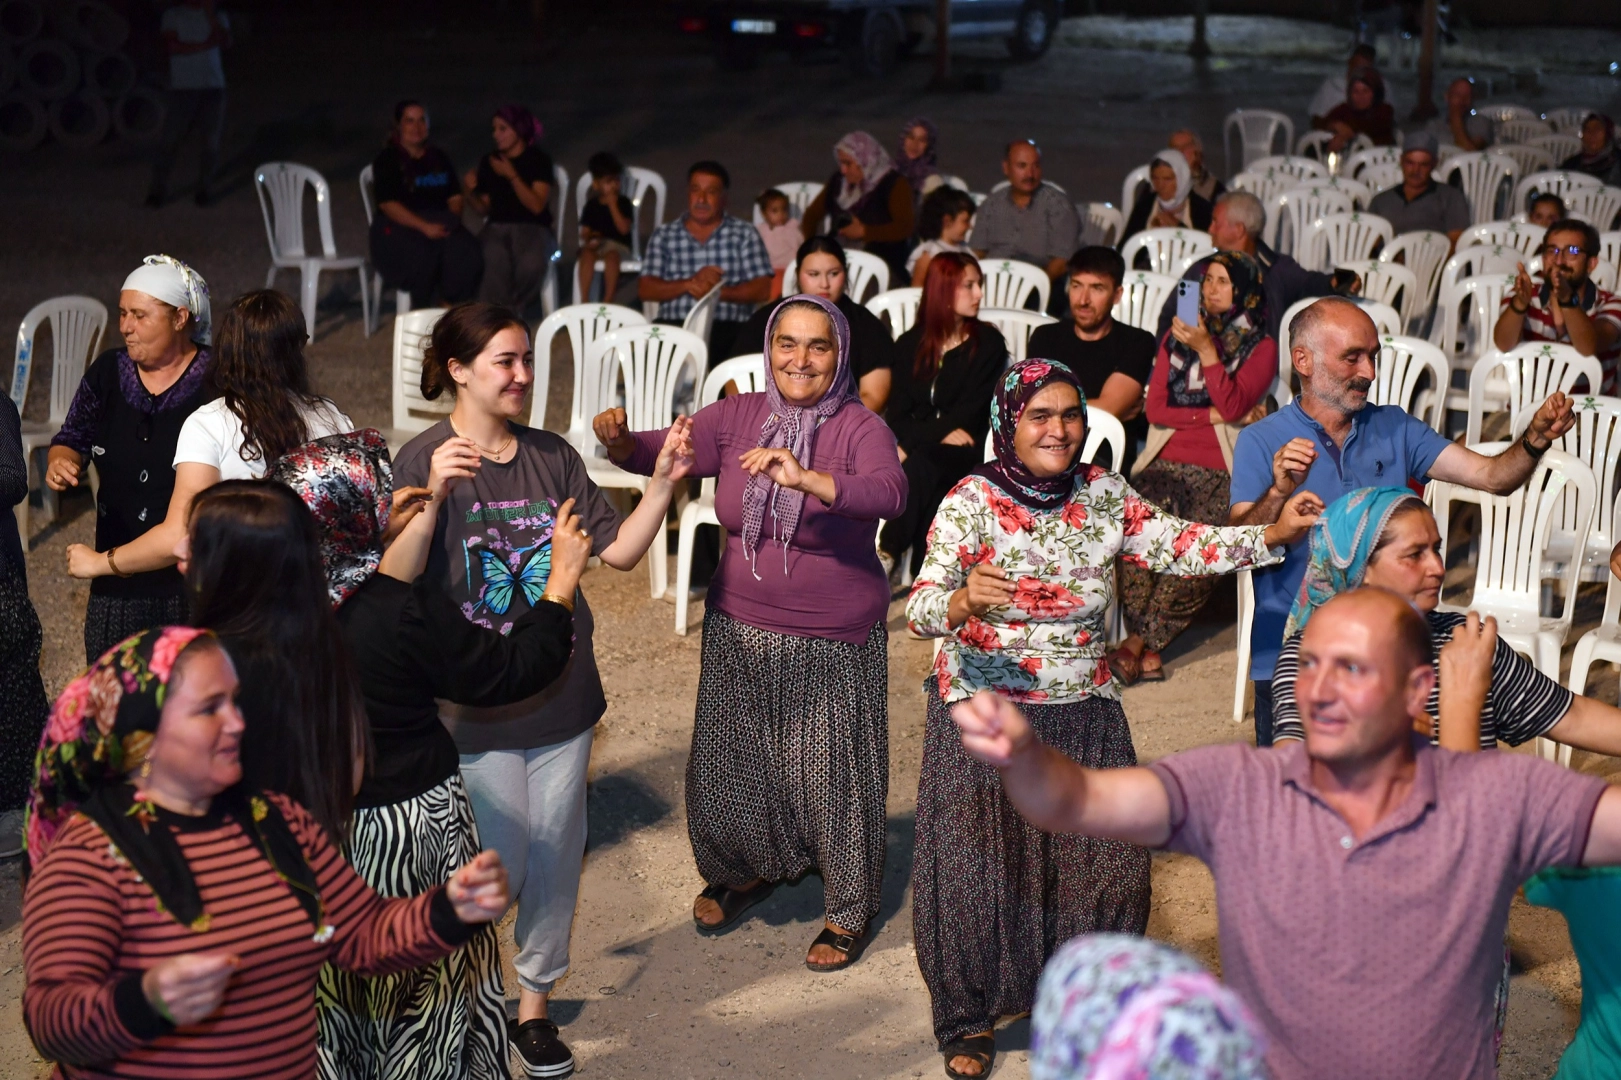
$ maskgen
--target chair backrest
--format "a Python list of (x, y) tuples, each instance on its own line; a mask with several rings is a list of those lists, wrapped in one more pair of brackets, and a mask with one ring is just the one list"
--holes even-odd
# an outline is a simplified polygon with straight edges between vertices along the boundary
[[(865, 303), (863, 298), (889, 291), (890, 271), (888, 263), (880, 257), (867, 252), (847, 249), (845, 254), (847, 268), (845, 294), (858, 303)], [(797, 259), (790, 262), (785, 269), (783, 281), (783, 296), (789, 296), (798, 293)]]
[[(1559, 450), (1549, 450), (1536, 464), (1526, 484), (1503, 496), (1461, 488), (1447, 482), (1430, 481), (1426, 498), (1434, 512), (1446, 558), (1451, 505), (1455, 500), (1480, 506), (1477, 564), (1471, 606), (1500, 614), (1515, 613), (1534, 625), (1540, 616), (1543, 561), (1549, 539), (1568, 489), (1574, 491), (1579, 511), (1575, 522), (1577, 535), (1586, 535), (1597, 498), (1595, 475), (1581, 460)], [(1563, 574), (1564, 608), (1561, 618), (1568, 626), (1573, 614), (1581, 559), (1570, 559)], [(1488, 443), (1469, 446), (1480, 455), (1494, 456), (1509, 448), (1510, 443)]]
[(1055, 318), (1042, 313), (1023, 309), (1011, 309), (981, 306), (978, 318), (998, 328), (1006, 342), (1010, 365), (1026, 358), (1030, 336), (1037, 327), (1056, 322)]
[(1516, 183), (1511, 202), (1511, 208), (1515, 213), (1528, 211), (1531, 197), (1541, 194), (1553, 194), (1567, 200), (1570, 192), (1579, 188), (1594, 188), (1602, 186), (1601, 181), (1587, 174), (1560, 170), (1549, 170), (1525, 175)]
[(1376, 189), (1371, 189), (1363, 182), (1341, 176), (1330, 176), (1323, 184), (1328, 187), (1341, 191), (1350, 196), (1354, 211), (1365, 211), (1370, 200)]
[(1077, 212), (1082, 221), (1082, 245), (1093, 244), (1112, 247), (1117, 246), (1124, 229), (1125, 220), (1121, 210), (1106, 202), (1077, 204)]
[(602, 335), (586, 347), (584, 398), (590, 416), (613, 405), (622, 389), (627, 421), (632, 430), (651, 430), (666, 427), (672, 422), (679, 406), (690, 406), (691, 402), (676, 402), (676, 396), (686, 378), (695, 389), (702, 380), (707, 366), (707, 346), (695, 335), (683, 329), (660, 325), (629, 325)]
[(1157, 336), (1158, 321), (1166, 299), (1175, 287), (1178, 277), (1128, 269), (1122, 287), (1121, 299), (1112, 309), (1111, 315), (1121, 323), (1139, 328)]
[(1469, 411), (1466, 430), (1466, 442), (1479, 440), (1486, 410), (1485, 400), (1491, 390), (1487, 383), (1495, 378), (1505, 384), (1511, 436), (1517, 438), (1549, 395), (1555, 392), (1570, 393), (1577, 380), (1586, 377), (1589, 394), (1595, 394), (1602, 385), (1602, 370), (1596, 358), (1582, 356), (1570, 345), (1538, 341), (1524, 343), (1505, 353), (1488, 351), (1477, 360), (1470, 372), (1469, 393)]
[[(797, 181), (772, 185), (788, 197), (790, 219), (795, 221), (802, 220), (805, 210), (821, 192), (824, 186), (822, 183), (813, 181)], [(764, 223), (763, 213), (756, 202), (753, 209), (753, 223), (759, 225)]]
[(1525, 144), (1546, 151), (1556, 164), (1562, 162), (1580, 152), (1581, 142), (1578, 134), (1556, 132), (1551, 134), (1533, 137)]
[(1612, 264), (1621, 265), (1621, 231), (1601, 232), (1599, 258), (1604, 262)]
[(374, 219), (376, 209), (375, 196), (374, 170), (372, 164), (368, 164), (360, 170), (358, 180), (366, 222), (369, 227)]
[(1354, 302), (1373, 321), (1380, 335), (1394, 335), (1402, 332), (1403, 326), (1399, 312), (1391, 305), (1366, 297), (1360, 297)]
[[(431, 402), (421, 394), (421, 372), (424, 354), (429, 344), (434, 326), (447, 308), (421, 308), (399, 315), (394, 324), (392, 371), (392, 427), (401, 431), (422, 431), (449, 415), (454, 405), (454, 397), (446, 393)], [(537, 363), (537, 382), (541, 365)]]
[(1472, 219), (1476, 224), (1498, 219), (1498, 208), (1506, 185), (1511, 185), (1518, 172), (1512, 158), (1479, 152), (1470, 152), (1457, 155), (1439, 165), (1435, 171), (1449, 184), (1456, 178), (1471, 207)]
[(1439, 340), (1434, 341), (1451, 360), (1483, 356), (1493, 351), (1492, 332), (1499, 314), (1503, 295), (1514, 286), (1514, 273), (1510, 272), (1490, 272), (1465, 278), (1450, 290), (1443, 290), (1437, 314)]
[(1554, 133), (1552, 126), (1540, 119), (1524, 117), (1515, 117), (1497, 123), (1495, 132), (1496, 144), (1524, 144), (1528, 139)]
[[(1555, 443), (1555, 448), (1582, 460), (1594, 473), (1598, 498), (1592, 517), (1591, 536), (1595, 542), (1588, 547), (1604, 554), (1603, 577), (1609, 579), (1614, 576), (1608, 572), (1607, 560), (1615, 539), (1615, 494), (1617, 490), (1617, 466), (1621, 459), (1621, 398), (1584, 394), (1574, 400), (1575, 425)], [(1574, 516), (1580, 509), (1568, 498), (1561, 510), (1564, 527), (1574, 529)]]
[(1403, 178), (1399, 162), (1377, 162), (1366, 167), (1357, 178), (1374, 195), (1402, 184)]
[[(765, 356), (762, 352), (736, 356), (715, 364), (703, 379), (696, 404), (700, 409), (719, 400), (726, 384), (733, 383), (739, 393), (763, 392), (768, 376)], [(707, 477), (702, 480), (700, 487), (700, 499), (713, 503), (716, 485), (716, 477)]]
[(1621, 213), (1621, 189), (1607, 184), (1600, 187), (1576, 190), (1566, 196), (1568, 215), (1588, 221), (1601, 232), (1612, 230), (1616, 224), (1617, 215)]
[(1320, 269), (1327, 270), (1373, 259), (1377, 250), (1394, 237), (1394, 228), (1388, 220), (1377, 215), (1361, 212), (1324, 215), (1317, 220), (1324, 232), (1325, 254)]
[(1340, 175), (1367, 182), (1363, 177), (1363, 173), (1369, 168), (1376, 165), (1396, 165), (1399, 173), (1400, 148), (1396, 146), (1385, 146), (1352, 152), (1341, 169)]
[[(632, 257), (640, 260), (642, 251), (642, 210), (650, 195), (653, 201), (653, 220), (650, 229), (656, 229), (664, 220), (667, 197), (667, 186), (662, 176), (654, 170), (638, 166), (626, 166), (621, 181), (621, 193), (631, 201), (633, 210), (631, 236)], [(587, 169), (577, 180), (575, 186), (575, 215), (578, 222), (589, 199), (593, 178)]]
[(1480, 115), (1486, 117), (1498, 125), (1518, 119), (1540, 120), (1540, 113), (1525, 106), (1509, 103), (1495, 103), (1479, 106), (1474, 110)]
[(1535, 254), (1541, 245), (1545, 231), (1543, 227), (1508, 221), (1492, 221), (1471, 226), (1460, 234), (1457, 244), (1459, 248), (1474, 246), (1498, 246), (1514, 248), (1528, 257)]
[[(1281, 133), (1285, 155), (1294, 144), (1294, 123), (1287, 115), (1273, 110), (1240, 108), (1228, 113), (1223, 126), (1224, 154), (1229, 174), (1248, 169), (1253, 161), (1272, 155), (1277, 136)], [(1236, 134), (1240, 144), (1240, 154), (1236, 163), (1231, 148), (1231, 139)]]
[(1297, 178), (1292, 175), (1273, 170), (1265, 171), (1245, 171), (1234, 176), (1228, 183), (1229, 189), (1246, 191), (1256, 196), (1264, 206), (1269, 206), (1278, 193), (1286, 188), (1296, 186)]
[(1397, 234), (1383, 247), (1378, 258), (1382, 262), (1400, 262), (1413, 272), (1418, 281), (1421, 292), (1420, 310), (1427, 310), (1435, 301), (1442, 276), (1442, 270), (1451, 250), (1451, 242), (1445, 233), (1425, 230)]
[[(1278, 336), (1278, 353), (1279, 373), (1278, 382), (1274, 388), (1274, 395), (1280, 390), (1292, 397), (1294, 372), (1292, 361), (1292, 346), (1290, 332), (1290, 326), (1297, 314), (1323, 297), (1311, 296), (1299, 299), (1287, 308), (1281, 321)], [(1278, 397), (1279, 405), (1286, 403), (1286, 398)]]
[(1514, 162), (1514, 175), (1521, 176), (1539, 171), (1545, 171), (1554, 168), (1556, 161), (1550, 152), (1540, 147), (1513, 143), (1490, 146), (1486, 152), (1492, 155), (1500, 155)]
[(1467, 152), (1460, 147), (1454, 144), (1447, 142), (1443, 142), (1438, 145), (1437, 156), (1437, 164), (1443, 164), (1452, 158)]
[(332, 227), (330, 189), (323, 176), (313, 168), (290, 162), (271, 162), (260, 165), (255, 171), (254, 178), (265, 223), (273, 261), (305, 258), (312, 254), (306, 250), (304, 237), (303, 204), (306, 185), (315, 188), (322, 257), (335, 258), (337, 253)]
[(966, 180), (958, 176), (942, 173), (940, 176), (943, 185), (951, 187), (966, 193), (970, 192), (970, 188)]
[(1330, 178), (1329, 171), (1323, 163), (1307, 157), (1284, 155), (1276, 155), (1257, 159), (1247, 166), (1248, 171), (1265, 173), (1270, 172), (1282, 175), (1295, 177), (1299, 182), (1296, 186), (1300, 186), (1315, 182), (1326, 183)]
[(1037, 302), (1036, 310), (1045, 311), (1050, 297), (1050, 281), (1044, 269), (1022, 261), (1006, 259), (985, 259), (980, 264), (984, 279), (983, 305), (1002, 308), (1024, 308), (1033, 291)]
[(717, 284), (702, 297), (696, 301), (683, 322), (682, 328), (695, 335), (707, 345), (714, 312), (719, 300), (722, 284)]
[(1147, 163), (1132, 169), (1127, 173), (1122, 183), (1120, 206), (1123, 214), (1129, 214), (1134, 207), (1139, 186), (1150, 183), (1151, 166)]
[(1592, 108), (1584, 106), (1569, 106), (1550, 110), (1543, 114), (1543, 118), (1555, 133), (1579, 135), (1581, 126), (1586, 116), (1594, 112)]
[(1340, 151), (1331, 151), (1326, 147), (1336, 137), (1333, 132), (1316, 130), (1307, 132), (1300, 137), (1295, 146), (1294, 154), (1322, 162), (1328, 169), (1331, 175), (1349, 175), (1346, 168), (1348, 157), (1375, 148), (1372, 141), (1366, 134), (1358, 134)]
[[(648, 321), (641, 311), (619, 305), (597, 303), (569, 305), (559, 308), (540, 323), (535, 332), (533, 347), (536, 355), (537, 384), (542, 366), (549, 374), (554, 340), (559, 333), (567, 333), (571, 347), (573, 386), (568, 434), (577, 447), (589, 432), (591, 421), (599, 410), (587, 412), (586, 393), (587, 371), (585, 366), (588, 349), (601, 336), (624, 327), (646, 325)], [(544, 412), (532, 412), (530, 426), (543, 427)]]
[(1460, 309), (1465, 302), (1463, 283), (1471, 278), (1507, 276), (1510, 283), (1518, 265), (1524, 258), (1516, 248), (1475, 245), (1457, 251), (1442, 267), (1430, 339), (1454, 357), (1460, 347), (1469, 343), (1458, 335), (1461, 326)]
[[(1371, 404), (1397, 406), (1429, 422), (1438, 432), (1442, 430), (1445, 416), (1444, 397), (1449, 384), (1449, 368), (1444, 354), (1433, 344), (1415, 337), (1385, 334), (1381, 338), (1381, 350), (1377, 361), (1374, 385), (1369, 389), (1368, 400)], [(1429, 391), (1432, 407), (1426, 410), (1427, 416), (1421, 416), (1416, 398), (1421, 390)]]
[(897, 338), (911, 328), (916, 321), (922, 294), (922, 288), (909, 286), (881, 292), (866, 303), (866, 308), (882, 320), (886, 321), (893, 339)]
[(1354, 212), (1351, 195), (1325, 185), (1312, 185), (1286, 189), (1276, 196), (1269, 211), (1270, 222), (1276, 242), (1272, 246), (1277, 250), (1291, 254), (1306, 267), (1313, 267), (1321, 261), (1321, 254), (1296, 249), (1305, 236), (1305, 227), (1309, 222), (1329, 214)]
[(1201, 230), (1178, 228), (1154, 228), (1142, 230), (1127, 239), (1121, 251), (1126, 267), (1132, 267), (1139, 252), (1147, 250), (1151, 271), (1162, 274), (1179, 274), (1181, 268), (1190, 258), (1194, 260), (1215, 252), (1215, 246), (1209, 233)]
[(51, 327), (52, 349), (52, 373), (48, 415), (51, 425), (60, 426), (83, 377), (87, 365), (98, 354), (108, 319), (108, 310), (99, 300), (83, 295), (66, 295), (49, 299), (36, 305), (25, 314), (18, 328), (10, 396), (20, 416), (25, 410), (33, 366), (37, 357), (36, 344), (39, 328), (48, 322)]
[(1361, 298), (1393, 307), (1399, 313), (1403, 334), (1412, 328), (1420, 312), (1421, 296), (1415, 273), (1400, 263), (1388, 263), (1375, 259), (1359, 263), (1339, 262), (1334, 265), (1354, 270), (1362, 279)]

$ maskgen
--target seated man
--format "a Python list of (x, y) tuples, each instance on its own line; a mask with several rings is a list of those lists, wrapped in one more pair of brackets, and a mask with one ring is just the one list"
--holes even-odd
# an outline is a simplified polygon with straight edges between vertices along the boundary
[(1376, 64), (1376, 51), (1373, 45), (1364, 43), (1356, 46), (1350, 55), (1344, 70), (1327, 76), (1314, 95), (1308, 110), (1313, 128), (1322, 128), (1329, 113), (1346, 99), (1348, 81), (1351, 75), (1362, 68), (1373, 68)]
[(1425, 125), (1425, 129), (1442, 141), (1449, 142), (1467, 152), (1483, 150), (1494, 142), (1494, 127), (1490, 118), (1476, 113), (1474, 109), (1474, 84), (1469, 78), (1459, 77), (1448, 85), (1445, 95), (1446, 111), (1433, 118)]
[(1068, 255), (1075, 250), (1081, 224), (1071, 200), (1057, 189), (1043, 182), (1041, 151), (1032, 140), (1017, 140), (1007, 145), (1002, 166), (1008, 186), (990, 194), (975, 214), (972, 245), (980, 258), (1019, 260), (1041, 266), (1055, 282), (1066, 273)]
[(680, 325), (696, 302), (718, 284), (722, 287), (710, 329), (710, 363), (732, 356), (732, 344), (755, 306), (769, 299), (773, 275), (769, 256), (755, 227), (725, 212), (730, 173), (717, 161), (701, 161), (688, 168), (688, 210), (678, 218), (656, 228), (648, 242), (637, 287), (640, 300), (659, 301), (658, 322)]
[(1167, 143), (1168, 147), (1179, 150), (1187, 160), (1192, 181), (1191, 192), (1198, 195), (1208, 202), (1212, 202), (1227, 191), (1226, 185), (1206, 168), (1202, 142), (1194, 131), (1183, 129), (1171, 133)]
[(1246, 1002), (1271, 1040), (1266, 1066), (1274, 1080), (1361, 1080), (1402, 1077), (1494, 1078), (1494, 991), (1503, 970), (1503, 941), (1512, 899), (1527, 876), (1543, 868), (1621, 864), (1621, 789), (1524, 754), (1464, 754), (1432, 747), (1414, 731), (1434, 681), (1426, 624), (1406, 601), (1383, 590), (1363, 588), (1334, 597), (1308, 625), (1302, 640), (1300, 698), (1306, 741), (1267, 751), (1228, 742), (1169, 755), (1148, 767), (1089, 769), (1042, 744), (1014, 705), (985, 691), (953, 708), (966, 751), (999, 769), (1008, 798), (1039, 829), (1104, 837), (1196, 855), (1215, 878), (1223, 980)]
[(1615, 391), (1617, 362), (1621, 359), (1621, 298), (1598, 288), (1589, 276), (1599, 263), (1599, 236), (1596, 228), (1585, 222), (1569, 218), (1549, 226), (1541, 251), (1543, 284), (1534, 285), (1522, 261), (1518, 266), (1514, 290), (1504, 297), (1493, 335), (1494, 345), (1504, 352), (1525, 341), (1551, 341), (1572, 345), (1581, 355), (1599, 358), (1604, 373), (1604, 387), (1589, 389), (1607, 395)]
[(1031, 334), (1026, 355), (1058, 361), (1069, 367), (1080, 379), (1088, 402), (1123, 421), (1127, 437), (1126, 461), (1109, 463), (1111, 468), (1124, 475), (1129, 468), (1136, 442), (1147, 435), (1147, 424), (1142, 418), (1145, 392), (1156, 351), (1155, 338), (1147, 332), (1113, 319), (1112, 308), (1121, 298), (1125, 267), (1121, 255), (1111, 247), (1089, 246), (1077, 250), (1068, 261), (1067, 296), (1070, 317), (1038, 328)]
[(1468, 199), (1460, 189), (1436, 180), (1433, 176), (1438, 154), (1438, 141), (1432, 133), (1419, 131), (1407, 133), (1403, 138), (1400, 164), (1403, 177), (1402, 185), (1380, 192), (1369, 202), (1368, 211), (1390, 221), (1396, 234), (1425, 230), (1445, 233), (1454, 245), (1462, 231), (1470, 225), (1472, 220)]
[[(1289, 328), (1291, 360), (1300, 382), (1300, 394), (1281, 410), (1241, 431), (1233, 451), (1230, 524), (1268, 524), (1274, 522), (1284, 502), (1302, 485), (1329, 504), (1347, 491), (1364, 487), (1397, 486), (1433, 478), (1497, 494), (1512, 491), (1527, 479), (1540, 455), (1575, 423), (1571, 403), (1561, 392), (1550, 395), (1519, 440), (1497, 456), (1487, 457), (1449, 441), (1398, 405), (1369, 405), (1368, 396), (1380, 347), (1378, 331), (1366, 312), (1342, 298), (1325, 298), (1297, 313)], [(1256, 739), (1259, 745), (1270, 745), (1273, 735), (1272, 680), (1289, 611), (1299, 591), (1310, 549), (1304, 540), (1290, 547), (1284, 562), (1253, 573), (1255, 600), (1251, 639), (1251, 678), (1255, 680)]]

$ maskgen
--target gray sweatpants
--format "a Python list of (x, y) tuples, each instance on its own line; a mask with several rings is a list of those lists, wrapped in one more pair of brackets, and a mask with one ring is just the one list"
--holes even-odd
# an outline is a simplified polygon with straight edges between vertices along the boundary
[(509, 873), (510, 892), (517, 899), (515, 968), (522, 988), (546, 994), (569, 967), (569, 941), (580, 882), (586, 839), (586, 780), (594, 728), (564, 742), (534, 749), (499, 750), (459, 757), (483, 846), (496, 850)]

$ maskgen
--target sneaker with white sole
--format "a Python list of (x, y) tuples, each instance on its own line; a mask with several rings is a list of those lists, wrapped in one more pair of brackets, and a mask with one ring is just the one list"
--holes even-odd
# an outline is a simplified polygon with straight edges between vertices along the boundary
[(527, 1077), (554, 1080), (570, 1076), (575, 1071), (575, 1061), (569, 1048), (561, 1041), (557, 1025), (545, 1017), (517, 1023), (513, 1029), (513, 1042)]
[(0, 859), (12, 858), (22, 854), (24, 847), (24, 834), (25, 812), (22, 808), (0, 813)]

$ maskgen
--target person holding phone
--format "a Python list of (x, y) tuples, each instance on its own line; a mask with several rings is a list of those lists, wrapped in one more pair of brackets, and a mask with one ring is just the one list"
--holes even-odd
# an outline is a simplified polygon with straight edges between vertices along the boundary
[[(1156, 507), (1179, 518), (1210, 524), (1226, 523), (1233, 448), (1240, 427), (1265, 415), (1262, 402), (1278, 374), (1277, 341), (1268, 333), (1269, 317), (1260, 264), (1242, 252), (1224, 251), (1209, 257), (1202, 282), (1179, 281), (1175, 319), (1161, 340), (1147, 391), (1148, 440), (1132, 471), (1134, 489)], [(1121, 593), (1129, 635), (1112, 656), (1110, 665), (1124, 684), (1165, 679), (1160, 653), (1184, 629), (1209, 597), (1212, 578), (1171, 578), (1125, 559), (1121, 560)]]

